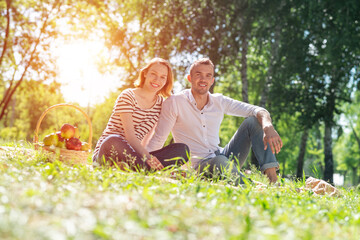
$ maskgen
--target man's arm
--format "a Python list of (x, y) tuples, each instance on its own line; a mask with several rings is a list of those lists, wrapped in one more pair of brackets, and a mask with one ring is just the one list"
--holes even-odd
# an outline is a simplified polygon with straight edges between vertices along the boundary
[(266, 110), (260, 110), (256, 115), (257, 118), (259, 122), (263, 129), (264, 133), (263, 142), (264, 140), (264, 150), (268, 149), (267, 148), (267, 143), (269, 143), (271, 149), (273, 153), (273, 154), (278, 153), (279, 153), (283, 145), (283, 143), (279, 135), (272, 125), (272, 123), (270, 115)]
[(176, 105), (174, 102), (175, 99), (171, 99), (171, 97), (164, 101), (157, 126), (156, 126), (154, 134), (150, 140), (149, 144), (147, 146), (147, 150), (150, 152), (157, 150), (163, 147), (164, 144), (166, 140), (176, 121), (177, 115), (177, 110)]

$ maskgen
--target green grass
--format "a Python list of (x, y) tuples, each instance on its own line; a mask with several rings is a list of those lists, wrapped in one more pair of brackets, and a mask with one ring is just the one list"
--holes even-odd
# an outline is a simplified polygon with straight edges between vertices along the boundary
[[(261, 189), (251, 186), (244, 188), (234, 187), (223, 182), (212, 183), (193, 175), (186, 179), (176, 181), (168, 179), (169, 171), (151, 174), (139, 173), (128, 173), (109, 168), (93, 169), (87, 166), (69, 166), (59, 162), (49, 163), (41, 152), (25, 153), (23, 149), (15, 146), (15, 151), (3, 151), (0, 155), (0, 239), (358, 239), (360, 232), (360, 201), (358, 189), (340, 189), (342, 197), (317, 196), (308, 191), (299, 193), (294, 190), (303, 186), (303, 182), (282, 181), (282, 187), (268, 187)], [(259, 174), (254, 174), (250, 178), (266, 183), (266, 179)], [(22, 147), (31, 147), (23, 143)]]

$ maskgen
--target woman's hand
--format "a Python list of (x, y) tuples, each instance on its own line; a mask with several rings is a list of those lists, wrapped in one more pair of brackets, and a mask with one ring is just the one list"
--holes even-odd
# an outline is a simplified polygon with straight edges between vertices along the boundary
[(147, 164), (153, 169), (156, 170), (160, 170), (164, 168), (164, 167), (161, 163), (155, 156), (151, 156), (151, 158), (146, 160)]

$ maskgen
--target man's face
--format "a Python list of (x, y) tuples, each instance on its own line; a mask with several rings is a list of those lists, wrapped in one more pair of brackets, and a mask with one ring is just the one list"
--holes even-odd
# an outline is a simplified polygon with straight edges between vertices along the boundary
[(203, 64), (198, 64), (193, 68), (191, 73), (187, 77), (190, 83), (191, 83), (191, 87), (193, 94), (197, 94), (202, 95), (207, 94), (210, 88), (214, 82), (214, 70), (212, 66)]

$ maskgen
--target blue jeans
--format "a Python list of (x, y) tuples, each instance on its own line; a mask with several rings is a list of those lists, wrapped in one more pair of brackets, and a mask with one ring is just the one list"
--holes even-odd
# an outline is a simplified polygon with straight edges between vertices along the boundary
[[(103, 141), (100, 147), (98, 154), (93, 156), (93, 161), (101, 165), (106, 164), (112, 165), (121, 163), (121, 162), (125, 163), (133, 170), (143, 169), (150, 170), (150, 167), (141, 155), (134, 150), (127, 141), (126, 139), (119, 135), (110, 135)], [(171, 166), (181, 166), (189, 160), (189, 155), (190, 151), (187, 145), (180, 143), (173, 143), (161, 149), (149, 153), (156, 157), (161, 162), (164, 167)]]
[[(202, 173), (206, 168), (208, 176), (214, 175), (217, 171), (221, 174), (224, 170), (229, 171), (233, 174), (239, 176), (237, 183), (242, 184), (244, 176), (240, 173), (240, 169), (243, 165), (249, 153), (251, 146), (253, 150), (262, 172), (269, 168), (279, 168), (279, 164), (271, 150), (269, 143), (266, 151), (264, 150), (263, 135), (263, 130), (256, 117), (249, 117), (242, 123), (230, 141), (221, 152), (219, 151), (216, 157), (212, 158), (204, 159), (199, 163), (199, 169)], [(230, 164), (232, 160), (233, 164)]]

